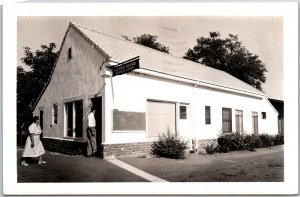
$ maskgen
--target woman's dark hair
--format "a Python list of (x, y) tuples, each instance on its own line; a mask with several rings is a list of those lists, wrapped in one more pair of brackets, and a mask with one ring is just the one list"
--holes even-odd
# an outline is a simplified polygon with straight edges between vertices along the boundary
[(95, 110), (95, 107), (91, 107), (91, 112)]
[(33, 122), (36, 122), (39, 118), (39, 116), (34, 116), (33, 118)]

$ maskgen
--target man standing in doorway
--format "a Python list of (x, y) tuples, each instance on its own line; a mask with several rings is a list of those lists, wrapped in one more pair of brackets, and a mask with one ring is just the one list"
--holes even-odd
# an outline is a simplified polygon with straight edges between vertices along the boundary
[(94, 107), (92, 107), (90, 112), (88, 116), (88, 126), (87, 131), (88, 143), (87, 152), (87, 156), (95, 156), (95, 155), (97, 152), (96, 135), (96, 124), (95, 115), (96, 111)]

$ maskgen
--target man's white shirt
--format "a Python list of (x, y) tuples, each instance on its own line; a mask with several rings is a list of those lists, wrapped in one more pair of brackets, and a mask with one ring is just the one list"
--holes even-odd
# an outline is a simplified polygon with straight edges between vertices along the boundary
[(89, 113), (88, 118), (88, 126), (91, 127), (95, 127), (96, 125), (96, 123), (94, 113), (90, 112), (92, 113)]

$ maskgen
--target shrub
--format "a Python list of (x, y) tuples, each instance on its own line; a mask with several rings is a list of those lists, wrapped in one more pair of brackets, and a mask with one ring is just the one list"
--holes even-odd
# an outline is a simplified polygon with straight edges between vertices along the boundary
[(150, 153), (158, 157), (164, 157), (176, 159), (184, 159), (185, 157), (185, 151), (187, 147), (187, 142), (183, 140), (178, 138), (175, 134), (171, 134), (168, 130), (167, 134), (162, 134), (157, 142), (153, 142), (153, 143), (151, 146), (151, 148)]
[(222, 152), (226, 152), (240, 150), (244, 150), (246, 146), (245, 145), (243, 137), (243, 135), (239, 133), (224, 133), (220, 135), (217, 140), (218, 142), (218, 150)]
[(213, 144), (209, 145), (208, 144), (205, 148), (206, 153), (209, 154), (214, 154), (215, 152), (219, 152), (218, 151), (216, 146), (215, 148)]
[(280, 145), (284, 144), (284, 136), (281, 134), (277, 134), (274, 139), (274, 145)]
[(260, 141), (261, 139), (262, 147), (267, 148), (271, 147), (272, 145), (272, 137), (270, 135), (266, 134), (261, 134), (260, 136), (259, 134)]
[(268, 148), (272, 146), (284, 144), (284, 136), (281, 134), (274, 135), (262, 134), (259, 135), (255, 134), (242, 134), (235, 132), (237, 133), (223, 133), (219, 134), (219, 136), (217, 140), (218, 144), (216, 148), (215, 147), (214, 149), (212, 145), (208, 145), (205, 149), (208, 154), (212, 154), (216, 152), (221, 152), (225, 153), (231, 151), (247, 150), (251, 151), (255, 151), (255, 148)]
[(261, 141), (259, 136), (254, 134), (250, 135), (246, 135), (244, 136), (245, 150), (254, 151), (255, 151), (255, 148), (261, 147)]

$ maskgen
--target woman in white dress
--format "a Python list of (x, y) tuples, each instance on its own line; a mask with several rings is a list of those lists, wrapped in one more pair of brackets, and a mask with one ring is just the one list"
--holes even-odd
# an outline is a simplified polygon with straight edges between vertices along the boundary
[(39, 159), (38, 163), (41, 164), (45, 163), (47, 162), (42, 160), (42, 156), (45, 152), (43, 145), (40, 139), (40, 136), (42, 132), (39, 123), (39, 118), (38, 116), (34, 116), (33, 118), (33, 122), (29, 127), (29, 136), (27, 137), (23, 153), (22, 154), (21, 165), (24, 166), (28, 166), (24, 158), (29, 157), (39, 157)]

